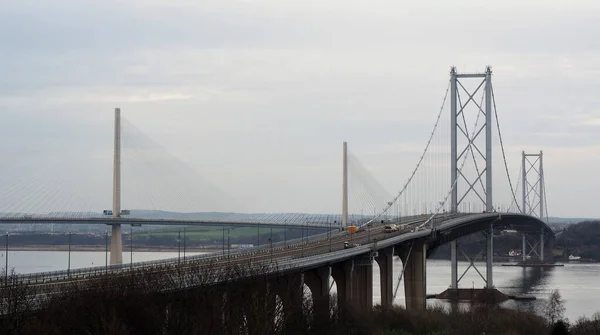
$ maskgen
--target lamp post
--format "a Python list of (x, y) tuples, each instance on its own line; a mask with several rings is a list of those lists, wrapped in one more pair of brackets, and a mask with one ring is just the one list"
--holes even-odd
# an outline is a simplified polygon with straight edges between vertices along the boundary
[(8, 255), (9, 249), (9, 234), (10, 233), (6, 232), (5, 255), (5, 286), (8, 286), (8, 264), (9, 253)]
[(260, 246), (260, 223), (257, 223), (257, 246)]
[(284, 247), (288, 246), (287, 245), (287, 220), (284, 220)]
[(70, 261), (71, 243), (71, 233), (69, 230), (68, 235), (68, 270), (67, 275), (69, 279), (70, 277)]
[(186, 258), (186, 229), (184, 226), (183, 231), (183, 249), (183, 261), (185, 264)]
[(270, 259), (272, 263), (273, 260), (273, 249), (272, 238), (269, 238), (270, 248)]
[(132, 253), (133, 247), (133, 237), (132, 226), (130, 226), (130, 267), (132, 270), (133, 264), (132, 266), (133, 260), (133, 251)]
[(270, 231), (270, 236), (269, 240), (270, 246), (271, 262), (272, 262), (273, 254), (273, 236), (272, 232), (273, 228), (271, 226)]
[(109, 231), (105, 232), (105, 273), (107, 273), (108, 263), (108, 232)]
[[(329, 250), (331, 253), (332, 249), (331, 233), (331, 221), (329, 224), (330, 228), (329, 226), (330, 229), (329, 230)], [(335, 221), (334, 221), (334, 222), (338, 223)]]
[(181, 231), (179, 231), (178, 234), (178, 240), (177, 238), (178, 246), (178, 265), (180, 265), (181, 259)]
[(224, 256), (225, 254), (225, 227), (222, 227), (222, 252)]
[(300, 227), (302, 228), (300, 228), (302, 233), (301, 244), (301, 248), (302, 246), (301, 253), (302, 251), (301, 255), (303, 258), (304, 254), (303, 252), (304, 250), (304, 228)]
[(306, 241), (308, 244), (308, 220), (306, 220), (305, 224), (306, 234), (305, 233), (306, 237)]
[(230, 240), (230, 229), (227, 229), (227, 236), (228, 252), (228, 260), (230, 256), (230, 245), (231, 247)]

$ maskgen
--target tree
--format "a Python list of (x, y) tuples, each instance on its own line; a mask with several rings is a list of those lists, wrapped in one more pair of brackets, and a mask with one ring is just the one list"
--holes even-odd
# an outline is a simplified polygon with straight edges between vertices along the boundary
[(544, 314), (550, 323), (553, 324), (558, 321), (563, 319), (565, 310), (564, 301), (561, 296), (558, 290), (554, 290), (551, 294), (549, 298), (547, 303), (544, 308)]

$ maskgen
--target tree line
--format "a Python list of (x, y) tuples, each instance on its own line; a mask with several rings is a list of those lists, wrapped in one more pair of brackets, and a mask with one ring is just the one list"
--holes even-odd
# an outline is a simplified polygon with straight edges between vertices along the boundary
[(590, 319), (580, 319), (572, 325), (562, 319), (564, 308), (559, 293), (553, 294), (544, 317), (525, 311), (503, 309), (493, 305), (472, 305), (469, 309), (453, 308), (449, 310), (440, 307), (419, 311), (409, 311), (397, 306), (389, 308), (376, 307), (371, 311), (362, 311), (336, 304), (337, 298), (332, 294), (328, 315), (315, 315), (309, 290), (304, 285), (297, 301), (287, 295), (294, 292), (294, 287), (300, 287), (297, 282), (290, 281), (278, 290), (273, 284), (286, 277), (270, 274), (265, 267), (247, 264), (237, 264), (222, 268), (214, 264), (197, 262), (176, 267), (170, 266), (147, 268), (70, 283), (49, 294), (47, 288), (22, 284), (14, 273), (0, 280), (0, 334), (235, 334), (260, 335), (299, 334), (462, 334), (600, 334), (600, 314)]

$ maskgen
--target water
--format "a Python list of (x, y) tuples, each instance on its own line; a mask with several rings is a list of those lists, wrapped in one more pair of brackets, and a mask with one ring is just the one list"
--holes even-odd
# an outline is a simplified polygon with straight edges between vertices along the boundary
[[(545, 268), (502, 267), (499, 263), (493, 267), (494, 286), (503, 293), (510, 294), (535, 296), (538, 300), (525, 302), (507, 301), (502, 306), (532, 310), (540, 313), (549, 295), (553, 290), (558, 289), (565, 302), (566, 311), (564, 315), (572, 321), (584, 315), (590, 316), (596, 312), (600, 312), (600, 305), (598, 301), (600, 297), (600, 288), (597, 283), (600, 275), (600, 264), (589, 264), (581, 263), (565, 264), (565, 267)], [(427, 260), (427, 294), (441, 293), (450, 286), (450, 262), (442, 260)], [(471, 268), (459, 283), (459, 288), (483, 288), (485, 281)], [(373, 294), (375, 303), (380, 303), (379, 269), (376, 262), (374, 262), (373, 277)], [(397, 282), (397, 276), (402, 269), (402, 262), (396, 257), (394, 263), (394, 289)], [(399, 287), (395, 303), (401, 305), (405, 304), (403, 282)], [(427, 303), (431, 306), (438, 304), (448, 305), (441, 300), (429, 299)], [(467, 262), (459, 262), (459, 277), (468, 266)], [(475, 263), (481, 273), (485, 277), (485, 263)]]
[[(597, 284), (600, 273), (600, 264), (573, 263), (554, 268), (527, 268), (494, 266), (494, 285), (501, 291), (508, 294), (531, 295), (536, 297), (537, 301), (525, 302), (508, 301), (503, 304), (508, 307), (540, 311), (550, 293), (555, 289), (559, 290), (565, 302), (566, 311), (565, 316), (572, 321), (584, 315), (590, 316), (594, 313), (600, 311), (600, 288)], [(63, 270), (68, 266), (68, 251), (9, 251), (9, 269), (14, 268), (17, 273), (26, 273)], [(441, 293), (450, 286), (450, 261), (434, 260), (427, 260), (427, 294)], [(78, 252), (71, 252), (71, 269), (105, 265), (105, 252)], [(178, 252), (133, 252), (133, 261), (155, 260), (178, 257)], [(471, 268), (459, 283), (460, 288), (484, 287), (484, 280)], [(375, 303), (380, 303), (379, 270), (376, 262), (373, 264), (373, 298)], [(397, 282), (397, 277), (402, 269), (402, 262), (396, 257), (394, 263), (394, 289)], [(399, 305), (404, 305), (404, 286), (401, 284), (394, 302)], [(459, 265), (459, 277), (469, 264), (462, 261)], [(441, 300), (429, 299), (428, 305), (445, 304)], [(130, 260), (130, 253), (123, 252), (123, 262), (127, 264)], [(476, 263), (481, 272), (485, 277), (485, 263)], [(5, 254), (0, 252), (0, 268), (4, 268)], [(187, 252), (187, 256), (202, 254)]]
[[(61, 270), (67, 270), (69, 262), (69, 255), (68, 251), (9, 251), (9, 269), (14, 269), (18, 273), (22, 274), (38, 272), (43, 272)], [(95, 266), (105, 266), (107, 254), (103, 251), (72, 251), (70, 254), (70, 268), (73, 269), (90, 267)], [(178, 252), (134, 252), (131, 254), (128, 252), (123, 252), (123, 263), (129, 263), (132, 255), (134, 262), (138, 262), (163, 259), (178, 257)], [(5, 252), (0, 253), (0, 268), (5, 268)], [(198, 255), (204, 253), (198, 252), (186, 252), (186, 256)], [(183, 257), (183, 251), (180, 256)]]

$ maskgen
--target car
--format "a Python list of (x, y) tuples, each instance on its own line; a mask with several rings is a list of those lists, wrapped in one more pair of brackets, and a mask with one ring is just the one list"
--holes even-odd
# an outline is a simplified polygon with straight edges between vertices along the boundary
[(395, 224), (389, 224), (384, 226), (384, 231), (385, 233), (389, 233), (394, 232), (399, 230), (398, 226)]
[(345, 242), (344, 243), (344, 249), (354, 248), (355, 247), (360, 246), (360, 244), (354, 244), (350, 243), (347, 241)]

